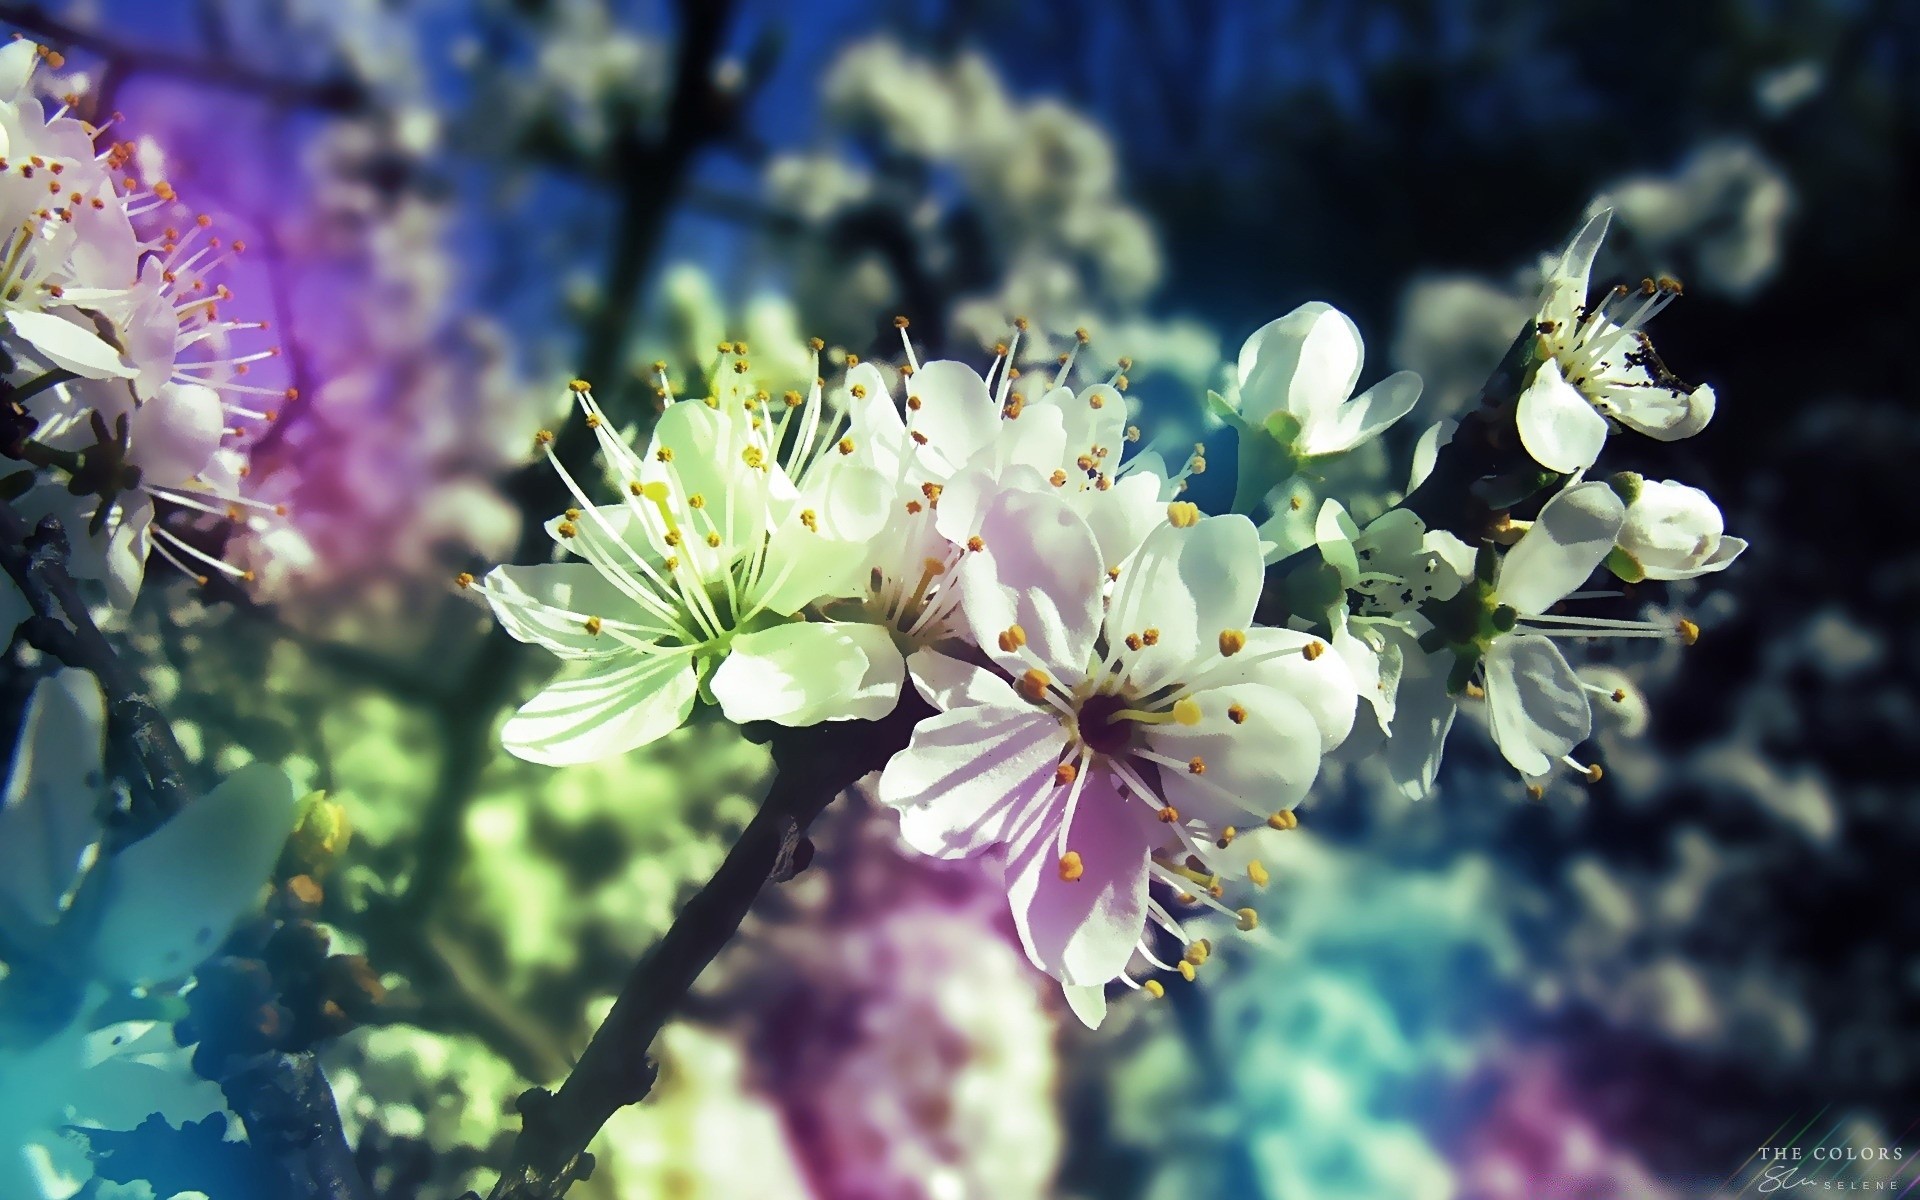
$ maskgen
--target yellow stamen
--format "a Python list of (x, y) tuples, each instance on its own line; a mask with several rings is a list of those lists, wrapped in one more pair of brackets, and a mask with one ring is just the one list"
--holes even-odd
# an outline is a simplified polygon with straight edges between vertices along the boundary
[(1224, 656), (1232, 656), (1244, 649), (1247, 643), (1246, 635), (1242, 630), (1228, 629), (1220, 632), (1218, 639), (1220, 653)]
[(1084, 873), (1084, 865), (1078, 852), (1070, 850), (1060, 857), (1058, 865), (1058, 872), (1061, 880), (1067, 882), (1074, 882), (1080, 879)]

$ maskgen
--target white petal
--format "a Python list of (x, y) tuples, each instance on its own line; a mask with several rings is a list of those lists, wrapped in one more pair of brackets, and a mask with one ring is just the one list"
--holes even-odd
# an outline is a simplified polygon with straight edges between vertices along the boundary
[(1715, 414), (1717, 404), (1715, 392), (1710, 385), (1699, 385), (1686, 397), (1686, 413), (1678, 418), (1647, 426), (1635, 425), (1636, 429), (1657, 440), (1671, 442), (1688, 438), (1702, 431), (1710, 422)]
[[(925, 363), (904, 384), (909, 400), (908, 427), (927, 439), (919, 448), (919, 457), (932, 468), (935, 483), (944, 480), (1000, 435), (1002, 423), (1000, 408), (991, 397), (983, 380), (970, 366), (950, 359)], [(916, 411), (911, 401), (917, 398), (921, 403)]]
[(688, 654), (651, 654), (598, 660), (579, 673), (566, 675), (545, 687), (504, 724), (501, 735), (504, 747), (517, 757), (543, 765), (565, 766), (616, 756), (649, 743), (678, 728), (691, 712), (698, 682)]
[(1323, 302), (1311, 301), (1256, 331), (1242, 347), (1238, 364), (1242, 415), (1250, 424), (1259, 425), (1275, 412), (1286, 411), (1302, 419), (1348, 400), (1360, 373), (1365, 348), (1357, 326), (1342, 312)]
[(1565, 381), (1557, 362), (1550, 359), (1539, 366), (1534, 379), (1517, 401), (1516, 418), (1521, 441), (1534, 460), (1551, 470), (1569, 474), (1586, 469), (1596, 461), (1608, 435), (1607, 422), (1576, 388)]
[(1415, 445), (1407, 492), (1413, 492), (1428, 478), (1437, 462), (1440, 449), (1449, 444), (1458, 428), (1458, 421), (1452, 418), (1446, 418), (1429, 427), (1421, 436)]
[(294, 823), (298, 798), (284, 770), (258, 761), (233, 773), (209, 794), (186, 807), (152, 835), (120, 851), (108, 862), (101, 917), (92, 945), (92, 964), (103, 978), (126, 983), (159, 982), (183, 977), (215, 950), (237, 920), (256, 906)]
[(1144, 691), (1175, 681), (1175, 673), (1210, 648), (1217, 656), (1220, 635), (1225, 631), (1247, 632), (1264, 578), (1258, 533), (1249, 519), (1236, 514), (1206, 518), (1183, 529), (1163, 520), (1121, 572), (1107, 622), (1109, 643), (1123, 643), (1128, 636), (1158, 629), (1157, 643), (1125, 654), (1127, 680)]
[[(1300, 803), (1317, 776), (1322, 758), (1322, 736), (1314, 716), (1286, 690), (1257, 683), (1242, 683), (1202, 691), (1194, 696), (1202, 719), (1192, 727), (1173, 723), (1151, 727), (1144, 738), (1151, 751), (1182, 761), (1203, 760), (1203, 774), (1162, 766), (1160, 773), (1163, 795), (1185, 818), (1197, 818), (1213, 828), (1245, 824), (1248, 814), (1262, 818)], [(1235, 706), (1242, 716), (1237, 723), (1227, 714)]]
[(1101, 591), (1106, 572), (1093, 533), (1063, 500), (1051, 494), (1008, 492), (994, 499), (981, 523), (983, 550), (968, 554), (959, 573), (964, 608), (977, 644), (1016, 676), (1028, 669), (1026, 659), (997, 651), (999, 634), (1017, 622), (1027, 636), (1029, 651), (1065, 682), (1077, 682), (1099, 631)]
[(87, 378), (130, 378), (138, 373), (135, 369), (124, 364), (121, 354), (94, 332), (60, 316), (36, 311), (17, 310), (7, 314), (6, 320), (22, 338), (54, 364)]
[[(1310, 634), (1295, 630), (1262, 627), (1248, 630), (1246, 648), (1227, 663), (1249, 663), (1235, 678), (1277, 689), (1301, 704), (1313, 717), (1321, 735), (1321, 751), (1330, 752), (1346, 738), (1352, 727), (1358, 703), (1358, 689), (1351, 671), (1339, 654), (1326, 652), (1326, 643)], [(1309, 648), (1317, 643), (1323, 649), (1309, 658)]]
[(1347, 403), (1321, 410), (1304, 423), (1298, 447), (1304, 454), (1317, 455), (1345, 452), (1376, 437), (1408, 414), (1419, 400), (1423, 385), (1419, 375), (1411, 371), (1400, 371), (1389, 376)]
[(1108, 1009), (1104, 985), (1070, 985), (1062, 984), (1063, 996), (1069, 1008), (1086, 1027), (1097, 1030), (1103, 1022)]
[(89, 866), (103, 831), (99, 812), (107, 791), (102, 759), (105, 714), (102, 693), (93, 675), (80, 669), (65, 669), (35, 685), (26, 713), (0, 813), (0, 921), (10, 924), (17, 917), (44, 928), (56, 924), (65, 910), (67, 900)]
[(1591, 733), (1591, 708), (1579, 678), (1550, 638), (1532, 634), (1512, 634), (1497, 639), (1485, 659), (1485, 689), (1494, 740), (1511, 765), (1530, 781), (1550, 775), (1556, 764)]
[(567, 562), (526, 566), (502, 565), (485, 576), (486, 598), (503, 629), (518, 641), (540, 645), (563, 658), (592, 658), (631, 652), (628, 646), (604, 632), (596, 635), (587, 629), (587, 618), (627, 621), (642, 625), (656, 638), (668, 632), (653, 611), (642, 608), (591, 565), (584, 563)]
[(1624, 504), (1606, 483), (1595, 481), (1564, 489), (1544, 506), (1532, 526), (1509, 551), (1502, 561), (1497, 589), (1499, 600), (1526, 616), (1542, 613), (1584, 583), (1612, 549), (1627, 514)]
[(970, 705), (992, 705), (1010, 709), (1023, 709), (1027, 707), (1004, 678), (990, 670), (930, 649), (920, 649), (907, 658), (907, 668), (917, 692), (938, 710), (945, 711)]
[(1568, 317), (1584, 303), (1593, 264), (1609, 226), (1612, 214), (1611, 208), (1602, 208), (1586, 219), (1559, 258), (1547, 270), (1548, 301), (1543, 302), (1543, 310), (1551, 305), (1560, 309)]
[(1447, 649), (1424, 655), (1411, 643), (1404, 647), (1403, 669), (1397, 691), (1392, 731), (1379, 757), (1396, 789), (1408, 799), (1419, 800), (1431, 793), (1440, 765), (1445, 742), (1458, 711), (1458, 699), (1447, 691), (1447, 680), (1455, 659)]
[(1165, 520), (1166, 508), (1160, 497), (1161, 481), (1150, 474), (1135, 471), (1105, 489), (1090, 487), (1072, 494), (1070, 500), (1094, 534), (1102, 560), (1109, 567), (1120, 565), (1137, 550), (1154, 528)]
[(737, 723), (766, 720), (789, 726), (805, 726), (828, 720), (875, 719), (886, 715), (897, 703), (904, 675), (904, 662), (889, 632), (879, 626), (828, 622), (794, 622), (736, 637), (709, 685), (727, 718)]
[(900, 813), (902, 839), (920, 853), (942, 858), (962, 857), (1011, 839), (1019, 829), (1032, 825), (1054, 788), (1054, 774), (1067, 746), (1064, 728), (1050, 716), (1027, 707), (967, 706), (934, 715), (917, 724), (908, 747), (894, 754), (881, 774), (879, 799)]

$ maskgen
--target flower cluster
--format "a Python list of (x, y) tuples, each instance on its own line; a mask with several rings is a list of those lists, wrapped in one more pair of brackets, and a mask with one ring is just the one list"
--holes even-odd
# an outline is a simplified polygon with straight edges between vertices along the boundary
[[(215, 234), (210, 216), (182, 215), (178, 196), (161, 177), (153, 147), (109, 139), (107, 131), (70, 113), (80, 97), (45, 94), (65, 82), (36, 68), (62, 65), (59, 55), (22, 39), (0, 52), (0, 338), (0, 453), (20, 464), (0, 477), (0, 492), (30, 521), (57, 515), (74, 545), (72, 574), (98, 584), (113, 607), (124, 610), (138, 590), (150, 551), (204, 582), (211, 572), (242, 579), (248, 574), (218, 553), (221, 534), (198, 523), (269, 523), (274, 510), (240, 494), (247, 461), (236, 445), (246, 423), (267, 420), (286, 390), (246, 381), (248, 366), (276, 352), (237, 353), (233, 338), (265, 324), (232, 320), (220, 314), (232, 291), (216, 280), (222, 266), (246, 247)], [(17, 591), (0, 584), (0, 626), (8, 635), (26, 612)], [(183, 512), (178, 524), (155, 521), (156, 506)]]
[[(1516, 350), (1521, 385), (1503, 410), (1536, 465), (1513, 505), (1558, 485), (1530, 523), (1504, 510), (1479, 547), (1424, 521), (1412, 502), (1360, 528), (1332, 498), (1312, 513), (1302, 542), (1287, 510), (1258, 527), (1246, 512), (1298, 503), (1296, 484), (1395, 426), (1419, 401), (1420, 379), (1403, 371), (1356, 395), (1365, 349), (1351, 319), (1317, 301), (1263, 327), (1242, 348), (1232, 395), (1212, 399), (1241, 436), (1238, 512), (1209, 517), (1179, 495), (1207, 463), (1199, 448), (1176, 470), (1127, 423), (1124, 358), (1105, 378), (1077, 379), (1086, 337), (1053, 363), (1021, 366), (1022, 320), (983, 374), (956, 360), (920, 361), (902, 318), (903, 363), (891, 370), (850, 356), (830, 388), (816, 352), (811, 385), (777, 397), (754, 388), (746, 345), (721, 342), (711, 396), (678, 399), (663, 368), (656, 382), (665, 406), (644, 453), (623, 437), (584, 381), (572, 390), (621, 496), (598, 504), (542, 431), (537, 440), (576, 502), (547, 525), (565, 561), (460, 576), (515, 638), (545, 646), (571, 665), (506, 723), (505, 745), (528, 760), (563, 766), (635, 749), (682, 725), (703, 701), (733, 721), (798, 726), (887, 716), (909, 686), (932, 708), (880, 774), (877, 789), (913, 850), (942, 859), (986, 855), (1000, 863), (1021, 944), (1090, 1025), (1099, 1021), (1113, 980), (1161, 994), (1157, 971), (1192, 977), (1211, 955), (1214, 913), (1249, 931), (1257, 913), (1223, 902), (1229, 880), (1268, 881), (1260, 844), (1289, 827), (1327, 757), (1347, 741), (1363, 696), (1403, 787), (1425, 791), (1459, 703), (1484, 697), (1499, 748), (1536, 789), (1561, 763), (1595, 777), (1571, 752), (1590, 732), (1588, 690), (1555, 643), (1599, 635), (1693, 637), (1693, 626), (1560, 614), (1555, 607), (1604, 563), (1626, 581), (1683, 579), (1724, 568), (1741, 551), (1702, 492), (1628, 475), (1581, 481), (1616, 426), (1673, 439), (1699, 429), (1713, 410), (1711, 389), (1679, 386), (1654, 354), (1640, 326), (1679, 290), (1666, 283), (1585, 305), (1585, 279), (1605, 216), (1576, 238)], [(1416, 476), (1433, 471), (1448, 431), (1421, 440)]]

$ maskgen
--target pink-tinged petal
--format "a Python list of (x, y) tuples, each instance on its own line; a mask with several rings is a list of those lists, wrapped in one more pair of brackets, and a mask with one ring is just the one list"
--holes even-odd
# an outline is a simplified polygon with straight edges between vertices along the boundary
[(1570, 474), (1591, 467), (1598, 458), (1608, 435), (1607, 421), (1576, 388), (1564, 380), (1557, 361), (1549, 359), (1538, 368), (1534, 379), (1517, 401), (1515, 416), (1521, 442), (1535, 461), (1551, 470)]
[(1608, 484), (1596, 480), (1563, 490), (1544, 506), (1529, 530), (1510, 549), (1502, 560), (1497, 588), (1498, 599), (1524, 615), (1541, 614), (1586, 582), (1613, 548), (1626, 519), (1626, 507)]
[(1231, 515), (1207, 518), (1183, 529), (1164, 520), (1146, 539), (1137, 553), (1123, 566), (1107, 622), (1109, 641), (1117, 647), (1128, 637), (1156, 630), (1155, 642), (1125, 656), (1127, 681), (1145, 691), (1175, 681), (1176, 673), (1210, 648), (1216, 652), (1222, 632), (1244, 633), (1251, 624), (1262, 581), (1262, 555), (1257, 529), (1245, 516)]
[(891, 757), (880, 778), (879, 799), (900, 813), (902, 839), (920, 853), (942, 858), (963, 857), (1007, 840), (1032, 823), (1054, 793), (1054, 775), (1067, 746), (1064, 728), (1050, 716), (1025, 708), (978, 705), (957, 708), (922, 720), (915, 728), (908, 746)]
[[(1149, 751), (1189, 766), (1159, 765), (1162, 796), (1186, 819), (1198, 819), (1214, 830), (1229, 825), (1245, 825), (1248, 814), (1262, 818), (1300, 803), (1318, 775), (1322, 754), (1321, 730), (1310, 712), (1287, 691), (1245, 682), (1195, 694), (1202, 719), (1191, 727), (1173, 723), (1149, 727), (1143, 738)], [(1196, 774), (1189, 765), (1197, 758), (1203, 769)]]
[(981, 521), (982, 551), (968, 554), (959, 573), (965, 612), (977, 643), (1015, 676), (1027, 670), (1031, 659), (998, 650), (1000, 634), (1016, 623), (1026, 633), (1028, 650), (1057, 678), (1071, 684), (1082, 676), (1099, 630), (1101, 583), (1106, 569), (1089, 526), (1058, 496), (1015, 491), (997, 496)]
[(1068, 985), (1100, 986), (1121, 975), (1145, 929), (1148, 868), (1153, 832), (1158, 830), (1141, 801), (1120, 795), (1106, 771), (1096, 768), (1089, 770), (1065, 846), (1079, 857), (1080, 875), (1071, 881), (1063, 877), (1058, 839), (1058, 814), (1021, 839), (1013, 848), (1005, 870), (1011, 905), (1022, 944), (1034, 964)]
[(131, 453), (145, 483), (168, 487), (182, 487), (206, 469), (218, 450), (226, 424), (224, 408), (218, 394), (211, 388), (194, 384), (170, 384), (133, 412), (130, 423)]
[(598, 660), (585, 670), (552, 682), (512, 716), (502, 730), (503, 747), (519, 758), (545, 765), (566, 766), (616, 756), (649, 743), (678, 728), (691, 712), (698, 682), (690, 656), (678, 653)]

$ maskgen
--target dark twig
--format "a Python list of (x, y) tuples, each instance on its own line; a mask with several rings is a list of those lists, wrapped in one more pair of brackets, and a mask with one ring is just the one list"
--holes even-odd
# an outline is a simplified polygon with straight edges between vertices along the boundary
[(66, 665), (86, 669), (97, 678), (107, 699), (110, 744), (123, 753), (117, 765), (133, 786), (137, 805), (128, 833), (143, 836), (180, 810), (189, 799), (185, 760), (165, 718), (146, 695), (135, 672), (127, 667), (94, 623), (78, 587), (67, 570), (68, 540), (57, 519), (48, 516), (35, 529), (9, 504), (0, 499), (0, 564), (25, 596), (35, 615), (21, 629), (28, 642)]
[(219, 1082), (230, 1107), (243, 1118), (251, 1146), (278, 1172), (283, 1189), (274, 1193), (292, 1200), (369, 1200), (371, 1194), (359, 1173), (339, 1120), (336, 1102), (313, 1053), (266, 1053), (250, 1059)]
[(509, 1162), (489, 1200), (558, 1200), (572, 1183), (591, 1174), (592, 1158), (584, 1152), (594, 1136), (618, 1109), (644, 1099), (657, 1073), (646, 1052), (665, 1023), (678, 1009), (704, 969), (737, 930), (764, 885), (789, 879), (812, 857), (805, 830), (840, 792), (883, 764), (905, 741), (925, 708), (911, 692), (893, 714), (879, 722), (844, 722), (781, 732), (772, 743), (777, 773), (765, 802), (708, 883), (683, 908), (665, 935), (635, 965), (608, 1015), (557, 1093), (534, 1088), (519, 1099), (524, 1123)]

